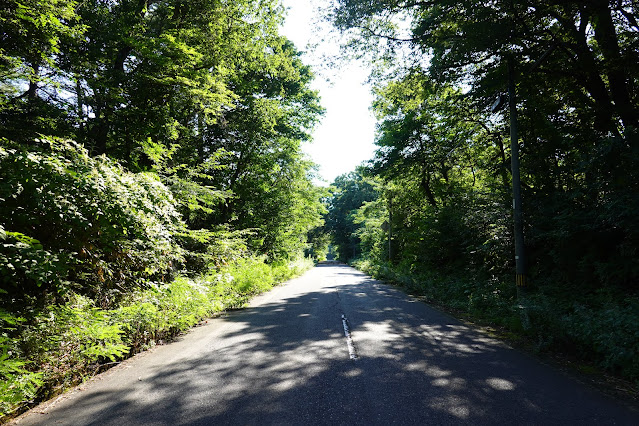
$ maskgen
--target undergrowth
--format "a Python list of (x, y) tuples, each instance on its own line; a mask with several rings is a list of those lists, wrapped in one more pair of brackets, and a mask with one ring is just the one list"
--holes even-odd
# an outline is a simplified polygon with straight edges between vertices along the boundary
[(509, 337), (527, 342), (536, 353), (561, 353), (584, 363), (593, 364), (633, 383), (636, 391), (639, 387), (639, 299), (631, 297), (612, 297), (608, 294), (590, 294), (581, 296), (572, 292), (561, 294), (550, 293), (541, 287), (530, 292), (523, 300), (517, 299), (514, 285), (503, 279), (482, 279), (461, 274), (457, 276), (411, 270), (405, 267), (378, 263), (368, 260), (353, 261), (353, 266), (374, 277), (399, 285), (431, 302), (449, 309), (475, 322), (498, 327), (506, 332)]
[(20, 316), (0, 310), (0, 421), (5, 420), (38, 402), (51, 397), (93, 375), (108, 366), (173, 337), (217, 312), (243, 306), (252, 296), (270, 289), (276, 284), (299, 275), (314, 265), (311, 260), (302, 258), (292, 262), (283, 261), (267, 264), (264, 257), (249, 257), (194, 279), (179, 277), (167, 284), (157, 285), (132, 293), (115, 308), (107, 310), (95, 306), (95, 302), (83, 295), (69, 293), (64, 304), (46, 306), (43, 310)]

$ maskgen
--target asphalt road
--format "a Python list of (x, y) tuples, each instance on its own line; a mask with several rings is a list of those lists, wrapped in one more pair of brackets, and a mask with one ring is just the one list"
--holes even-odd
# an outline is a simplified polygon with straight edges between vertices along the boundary
[[(411, 298), (393, 288), (380, 283), (347, 266), (321, 265), (299, 278), (255, 299), (250, 308), (211, 320), (172, 343), (139, 355), (48, 404), (37, 408), (18, 420), (19, 425), (242, 425), (253, 424), (426, 425), (462, 424), (557, 425), (639, 425), (639, 413), (512, 349)], [(348, 328), (350, 339), (346, 337), (344, 322)]]

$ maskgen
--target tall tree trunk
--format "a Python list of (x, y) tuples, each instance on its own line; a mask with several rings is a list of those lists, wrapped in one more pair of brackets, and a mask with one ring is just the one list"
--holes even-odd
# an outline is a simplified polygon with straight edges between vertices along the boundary
[(109, 127), (107, 110), (109, 107), (104, 99), (104, 96), (100, 94), (96, 94), (96, 109), (94, 121), (95, 123), (93, 127), (92, 138), (93, 139), (92, 143), (91, 154), (96, 155), (105, 154), (107, 149), (107, 143)]
[(85, 125), (84, 106), (84, 95), (82, 87), (80, 78), (76, 76), (76, 88), (75, 86), (76, 94), (76, 109), (78, 125), (78, 129), (76, 135), (76, 140), (84, 143), (84, 129)]
[(37, 97), (38, 81), (39, 71), (40, 67), (39, 64), (32, 64), (33, 74), (30, 78), (28, 90), (26, 91), (27, 99), (33, 100)]
[(595, 129), (603, 133), (617, 133), (617, 124), (614, 118), (614, 107), (605, 83), (601, 76), (600, 67), (588, 43), (586, 34), (589, 22), (588, 12), (585, 10), (581, 10), (579, 27), (577, 28), (573, 19), (565, 18), (573, 13), (569, 10), (565, 10), (563, 15), (560, 14), (554, 15), (562, 25), (568, 37), (572, 39), (572, 43), (569, 43), (567, 49), (576, 55), (576, 62), (577, 68), (575, 78), (576, 82), (584, 88), (592, 98), (593, 101), (592, 106), (595, 113)]
[(508, 175), (509, 168), (508, 166), (508, 162), (505, 151), (505, 147), (501, 138), (497, 134), (494, 139), (496, 144), (499, 149), (499, 156), (501, 160), (501, 163), (499, 167), (499, 172), (501, 177), (504, 190), (510, 192), (510, 181)]
[(426, 170), (422, 170), (421, 188), (425, 193), (428, 201), (433, 207), (437, 208), (437, 203), (433, 192), (430, 186), (431, 177), (429, 172)]
[(637, 127), (639, 121), (638, 114), (631, 101), (627, 83), (629, 79), (624, 69), (618, 38), (608, 2), (599, 1), (593, 3), (591, 7), (593, 24), (595, 32), (595, 38), (602, 53), (604, 58), (604, 68), (608, 81), (610, 89), (610, 93), (617, 112), (625, 127), (632, 126)]

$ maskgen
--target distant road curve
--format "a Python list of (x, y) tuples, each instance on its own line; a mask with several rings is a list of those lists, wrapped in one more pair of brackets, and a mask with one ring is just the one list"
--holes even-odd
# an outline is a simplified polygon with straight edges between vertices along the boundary
[(20, 425), (261, 425), (269, 424), (412, 425), (639, 425), (637, 411), (576, 382), (561, 373), (470, 328), (391, 287), (382, 284), (345, 265), (326, 263), (254, 300), (250, 307), (210, 321), (174, 342), (139, 355), (48, 404), (42, 405), (14, 421)]

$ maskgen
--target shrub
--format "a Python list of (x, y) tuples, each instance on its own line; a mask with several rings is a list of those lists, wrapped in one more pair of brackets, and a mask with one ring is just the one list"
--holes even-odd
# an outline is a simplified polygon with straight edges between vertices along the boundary
[(639, 330), (637, 326), (639, 322), (639, 299), (630, 299), (621, 305), (611, 304), (606, 304), (598, 308), (577, 304), (573, 306), (572, 312), (565, 314), (562, 318), (562, 330), (569, 339), (575, 344), (577, 351), (581, 352), (586, 355), (587, 359), (593, 360), (605, 369), (617, 372), (635, 381), (639, 381)]
[(237, 292), (248, 296), (266, 291), (271, 288), (275, 281), (271, 267), (265, 263), (265, 257), (252, 257), (241, 260), (229, 268), (228, 272), (233, 278), (233, 285)]
[[(44, 293), (57, 298), (71, 290), (90, 297), (103, 307), (112, 306), (125, 292), (143, 285), (149, 280), (170, 281), (182, 261), (182, 251), (175, 241), (174, 234), (185, 229), (170, 192), (153, 173), (132, 173), (124, 171), (117, 163), (104, 157), (91, 158), (84, 148), (70, 141), (48, 138), (36, 142), (27, 148), (0, 148), (0, 237), (3, 241), (0, 247), (0, 287), (12, 295), (11, 305), (21, 302), (28, 304), (24, 297), (37, 295), (42, 303)], [(11, 143), (2, 139), (3, 145), (10, 147)]]
[(28, 361), (17, 356), (16, 341), (10, 337), (10, 333), (15, 331), (16, 327), (24, 321), (24, 319), (16, 317), (4, 311), (0, 310), (0, 330), (2, 330), (2, 334), (0, 334), (0, 418), (15, 406), (18, 406), (25, 401), (32, 399), (36, 394), (38, 388), (43, 384), (41, 372), (33, 372), (28, 369)]

